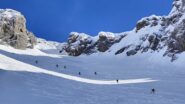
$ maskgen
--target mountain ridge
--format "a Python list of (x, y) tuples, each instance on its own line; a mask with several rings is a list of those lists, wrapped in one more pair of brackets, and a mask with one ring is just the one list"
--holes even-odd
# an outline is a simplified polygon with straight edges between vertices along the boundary
[[(163, 54), (163, 56), (167, 56), (171, 57), (171, 61), (173, 61), (177, 58), (176, 55), (185, 51), (185, 9), (184, 5), (185, 1), (183, 0), (174, 0), (173, 5), (173, 7), (169, 15), (165, 16), (160, 16), (152, 15), (148, 17), (145, 17), (138, 21), (135, 28), (133, 28), (133, 30), (126, 32), (119, 33), (103, 32), (103, 31), (98, 33), (98, 35), (94, 37), (84, 33), (72, 32), (69, 35), (69, 37), (65, 43), (49, 42), (46, 41), (38, 38), (36, 43), (36, 38), (33, 34), (29, 35), (26, 28), (25, 23), (24, 16), (21, 15), (24, 21), (22, 21), (22, 22), (24, 29), (26, 35), (22, 35), (19, 37), (24, 36), (23, 38), (27, 38), (27, 41), (22, 41), (21, 38), (15, 39), (19, 40), (10, 44), (8, 44), (14, 47), (20, 49), (24, 49), (28, 47), (28, 42), (30, 45), (32, 49), (35, 45), (35, 47), (39, 47), (40, 49), (44, 48), (45, 43), (47, 48), (47, 46), (51, 46), (52, 49), (56, 49), (59, 53), (65, 53), (71, 56), (78, 56), (82, 54), (91, 55), (89, 54), (100, 52), (111, 52), (116, 55), (121, 54), (126, 54), (127, 56), (131, 56), (137, 54), (137, 53), (150, 52), (156, 51), (158, 52), (165, 48), (166, 50)], [(18, 45), (19, 47), (13, 45), (19, 43), (19, 41), (21, 45)], [(15, 12), (17, 11), (9, 10), (8, 9), (3, 11), (11, 11)], [(8, 40), (12, 40), (11, 36)], [(19, 36), (14, 35), (18, 38)]]
[[(160, 16), (152, 15), (148, 17), (145, 17), (138, 21), (135, 28), (133, 30), (126, 32), (121, 33), (101, 32), (96, 36), (96, 40), (94, 43), (94, 39), (86, 39), (85, 41), (83, 37), (82, 39), (84, 33), (73, 33), (75, 32), (70, 33), (67, 44), (64, 49), (68, 54), (74, 56), (78, 56), (82, 54), (89, 54), (97, 52), (103, 52), (112, 51), (114, 48), (114, 53), (115, 55), (120, 54), (125, 52), (127, 56), (135, 55), (136, 54), (151, 51), (149, 52), (155, 51), (159, 51), (163, 49), (163, 48), (167, 48), (163, 55), (171, 57), (171, 61), (175, 60), (177, 58), (176, 55), (185, 51), (185, 29), (184, 31), (185, 25), (185, 15), (184, 0), (174, 0), (173, 5), (173, 7), (169, 15), (165, 16)], [(115, 38), (118, 34), (119, 38)]]

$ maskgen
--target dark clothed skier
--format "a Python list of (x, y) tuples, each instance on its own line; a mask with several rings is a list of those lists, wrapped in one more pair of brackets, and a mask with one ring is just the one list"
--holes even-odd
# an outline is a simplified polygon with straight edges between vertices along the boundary
[(119, 83), (119, 80), (117, 78), (116, 82)]
[(153, 88), (152, 90), (151, 88), (151, 93), (154, 94), (155, 94), (156, 90)]
[(38, 64), (38, 60), (36, 60), (35, 63)]
[(57, 69), (59, 66), (57, 63), (56, 65)]

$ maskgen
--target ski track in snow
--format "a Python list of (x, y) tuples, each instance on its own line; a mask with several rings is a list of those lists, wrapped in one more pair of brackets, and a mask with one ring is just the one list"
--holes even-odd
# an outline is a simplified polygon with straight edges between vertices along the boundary
[(104, 81), (106, 80), (95, 80), (84, 78), (73, 76), (69, 75), (56, 72), (44, 70), (42, 70), (41, 73), (42, 73), (58, 77), (64, 78), (66, 79), (80, 82), (92, 84), (107, 85), (123, 84), (128, 84), (139, 83), (143, 83), (156, 81), (157, 80), (153, 80), (149, 78), (135, 79), (121, 80), (119, 80), (118, 84), (116, 80)]
[[(79, 77), (65, 74), (56, 72), (43, 69), (30, 65), (14, 59), (8, 57), (0, 54), (0, 59), (4, 59), (4, 60), (0, 60), (0, 68), (5, 69), (3, 70), (18, 71), (24, 71), (28, 72), (41, 73), (54, 76), (57, 77), (63, 78), (66, 79), (75, 81), (85, 83), (91, 84), (104, 85), (114, 85), (125, 84), (129, 84), (144, 83), (157, 81), (158, 80), (153, 80), (150, 78), (133, 79), (121, 80), (119, 80), (118, 84), (116, 80), (96, 80), (84, 78)], [(7, 61), (4, 61), (5, 59)]]

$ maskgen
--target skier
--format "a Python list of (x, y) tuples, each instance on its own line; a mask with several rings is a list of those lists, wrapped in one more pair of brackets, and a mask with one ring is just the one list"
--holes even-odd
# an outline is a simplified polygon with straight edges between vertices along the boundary
[(95, 75), (97, 75), (97, 72), (94, 72)]
[(64, 69), (66, 69), (66, 66), (64, 66)]
[(117, 78), (116, 82), (119, 83), (119, 80)]
[(154, 94), (155, 94), (156, 90), (153, 88), (152, 90), (151, 88), (151, 93)]
[(38, 64), (38, 60), (36, 60), (35, 63)]
[(57, 63), (56, 65), (57, 69), (59, 66)]
[(59, 53), (62, 53), (63, 51), (64, 50), (60, 50)]
[(77, 73), (80, 75), (81, 75), (81, 72)]

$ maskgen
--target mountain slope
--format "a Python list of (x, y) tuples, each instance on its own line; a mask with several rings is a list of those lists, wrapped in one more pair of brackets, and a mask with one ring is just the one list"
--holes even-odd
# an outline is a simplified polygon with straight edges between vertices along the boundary
[[(1, 103), (8, 104), (20, 103), (35, 104), (48, 104), (52, 103), (56, 104), (60, 103), (71, 104), (75, 102), (78, 104), (84, 104), (88, 102), (90, 104), (100, 104), (104, 103), (109, 104), (115, 103), (120, 104), (124, 103), (131, 104), (138, 104), (138, 102), (144, 104), (154, 104), (158, 103), (165, 104), (175, 104), (173, 103), (183, 104), (185, 95), (184, 94), (184, 89), (185, 85), (183, 82), (185, 74), (184, 67), (184, 58), (182, 57), (172, 63), (170, 61), (167, 57), (162, 60), (163, 56), (158, 53), (144, 53), (140, 55), (135, 55), (132, 57), (127, 57), (123, 54), (116, 56), (113, 55), (102, 53), (93, 54), (89, 56), (69, 57), (69, 56), (49, 54), (43, 52), (37, 49), (18, 50), (10, 47), (0, 45), (0, 59), (1, 57), (0, 66), (0, 76), (0, 99)], [(150, 88), (154, 88), (158, 91), (154, 95), (150, 93)], [(140, 79), (142, 78), (150, 78), (158, 81), (153, 81), (149, 79)], [(107, 83), (111, 83), (114, 85), (102, 85)], [(116, 79), (121, 80), (117, 85)], [(111, 80), (111, 82), (101, 81), (103, 80)], [(126, 80), (128, 79), (139, 79), (137, 80)], [(79, 77), (78, 72), (82, 72)], [(60, 65), (57, 69), (56, 64)], [(94, 75), (94, 72), (97, 72), (97, 75)], [(64, 66), (68, 66), (65, 70)], [(93, 82), (89, 81), (91, 78)], [(36, 59), (38, 62), (36, 65)], [(149, 83), (143, 83), (147, 81)], [(124, 80), (122, 84), (122, 79)], [(90, 84), (95, 83), (97, 84)]]
[[(95, 80), (84, 78), (82, 78), (78, 77), (65, 74), (54, 72), (56, 71), (49, 71), (49, 69), (47, 68), (48, 70), (40, 69), (42, 68), (35, 67), (32, 65), (27, 64), (17, 60), (9, 58), (10, 57), (5, 56), (6, 54), (4, 55), (0, 55), (0, 58), (4, 60), (1, 60), (0, 63), (0, 67), (5, 70), (18, 71), (25, 71), (39, 73), (47, 74), (53, 76), (63, 78), (70, 80), (72, 80), (85, 83), (94, 84), (107, 85), (120, 84), (138, 83), (151, 82), (155, 81), (156, 80), (152, 80), (149, 78), (137, 79), (123, 80), (119, 80), (119, 83), (118, 83), (114, 80), (107, 81), (105, 80), (106, 81), (100, 80)], [(6, 51), (8, 50), (4, 49), (7, 47), (3, 47), (3, 50)], [(14, 50), (14, 51), (16, 54), (15, 50), (10, 48), (11, 51)], [(48, 59), (46, 60), (51, 60), (48, 56)], [(31, 55), (35, 56), (35, 54), (33, 54)], [(2, 51), (1, 51), (2, 53), (4, 52)], [(20, 53), (18, 54), (23, 54), (21, 53)], [(13, 56), (16, 57), (16, 56), (17, 55)], [(24, 57), (23, 55), (22, 57)], [(58, 58), (60, 58), (59, 56)], [(46, 64), (45, 66), (47, 66)], [(26, 66), (26, 70), (25, 68)], [(5, 60), (7, 61), (4, 61)]]
[(121, 33), (101, 32), (95, 37), (93, 37), (84, 33), (81, 33), (71, 32), (66, 45), (63, 49), (64, 50), (70, 55), (74, 56), (78, 56), (82, 54), (90, 54), (98, 52), (111, 52), (116, 55), (119, 54), (126, 54), (127, 56), (131, 56), (136, 54), (138, 53), (160, 51), (166, 49), (163, 54), (165, 56), (171, 57), (171, 61), (173, 61), (177, 59), (177, 54), (179, 54), (185, 51), (185, 37), (184, 35), (185, 31), (185, 27), (184, 23), (185, 19), (184, 0), (175, 0), (173, 3), (173, 7), (171, 12), (166, 16), (157, 16), (153, 15), (148, 17), (143, 18), (139, 20), (134, 29), (130, 31)]

